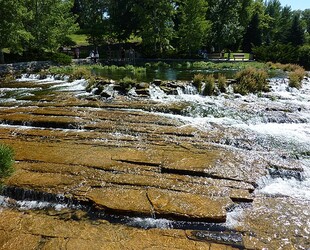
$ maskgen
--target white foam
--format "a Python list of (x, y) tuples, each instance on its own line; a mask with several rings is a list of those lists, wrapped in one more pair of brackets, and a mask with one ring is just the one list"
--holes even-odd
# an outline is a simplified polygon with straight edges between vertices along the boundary
[(259, 188), (254, 192), (257, 194), (263, 194), (275, 196), (287, 196), (298, 199), (310, 201), (310, 160), (304, 160), (302, 162), (304, 166), (304, 171), (303, 173), (304, 179), (300, 181), (294, 178), (273, 178), (270, 176), (263, 177), (258, 181)]
[(244, 213), (244, 208), (240, 207), (242, 206), (237, 206), (236, 208), (229, 212), (227, 212), (226, 217), (226, 221), (224, 225), (229, 228), (231, 229), (235, 229), (235, 228), (243, 225)]
[(63, 91), (81, 91), (85, 90), (85, 89), (87, 85), (87, 81), (83, 79), (79, 80), (76, 80), (72, 82), (65, 82), (60, 84), (56, 84), (51, 87), (51, 89), (55, 89), (55, 88), (59, 89)]
[(37, 201), (29, 200), (31, 201), (26, 200), (20, 201), (13, 200), (7, 197), (3, 196), (0, 195), (0, 207), (5, 207), (3, 208), (10, 207), (15, 207), (21, 210), (28, 210), (41, 209), (52, 208), (56, 210), (57, 211), (59, 211), (68, 207), (66, 204), (54, 203), (42, 201)]
[(128, 225), (133, 226), (138, 226), (144, 228), (153, 228), (168, 229), (172, 228), (172, 221), (165, 219), (144, 218), (142, 218), (136, 217), (138, 218), (132, 218), (130, 222), (127, 223)]
[(247, 128), (256, 132), (260, 134), (267, 135), (275, 137), (277, 137), (288, 142), (290, 141), (294, 141), (299, 142), (303, 144), (310, 144), (310, 124), (308, 123), (280, 123), (282, 124), (276, 123), (263, 123), (259, 124), (248, 124), (250, 125), (242, 124), (236, 125), (236, 127), (247, 129)]

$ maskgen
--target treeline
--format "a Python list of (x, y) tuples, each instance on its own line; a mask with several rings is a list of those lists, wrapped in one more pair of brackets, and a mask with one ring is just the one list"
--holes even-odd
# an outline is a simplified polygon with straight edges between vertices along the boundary
[(1, 16), (0, 25), (0, 47), (1, 53), (5, 47), (12, 52), (35, 51), (55, 51), (62, 45), (70, 44), (69, 34), (77, 31), (87, 35), (90, 43), (96, 46), (104, 44), (119, 43), (125, 42), (132, 37), (141, 39), (141, 50), (145, 56), (178, 57), (195, 56), (200, 49), (219, 52), (225, 50), (251, 52), (256, 51), (258, 57), (263, 57), (262, 46), (268, 50), (282, 44), (298, 49), (303, 46), (302, 51), (309, 51), (310, 29), (310, 9), (302, 11), (292, 11), (289, 6), (282, 6), (278, 0), (220, 0), (84, 0), (0, 0), (0, 12)]

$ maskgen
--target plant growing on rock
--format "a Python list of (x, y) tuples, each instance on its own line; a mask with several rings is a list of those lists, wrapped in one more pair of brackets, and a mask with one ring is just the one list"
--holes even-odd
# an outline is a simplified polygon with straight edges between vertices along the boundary
[(221, 92), (224, 93), (226, 92), (226, 88), (227, 86), (226, 82), (227, 80), (225, 76), (221, 74), (219, 74), (218, 79), (218, 87)]
[(0, 178), (4, 178), (10, 176), (14, 171), (13, 165), (14, 161), (14, 153), (12, 148), (8, 146), (1, 144), (0, 145)]
[(120, 90), (124, 93), (128, 93), (132, 87), (134, 87), (136, 84), (136, 80), (133, 79), (129, 77), (124, 77), (124, 78), (120, 80), (119, 84), (120, 86)]
[(267, 82), (268, 75), (266, 71), (250, 67), (249, 67), (237, 73), (236, 78), (236, 84), (234, 87), (234, 92), (239, 93), (243, 95), (250, 93), (255, 93), (263, 91), (268, 91), (268, 80)]
[(193, 82), (193, 86), (196, 87), (198, 92), (201, 93), (202, 83), (204, 80), (204, 75), (202, 74), (196, 74), (195, 76), (194, 74)]
[(72, 73), (70, 75), (70, 79), (68, 80), (73, 80), (85, 78), (83, 79), (89, 79), (91, 76), (91, 71), (89, 69), (81, 67), (77, 67), (79, 68), (74, 68)]
[(214, 93), (215, 87), (215, 79), (213, 75), (207, 75), (205, 78), (205, 85), (203, 91), (203, 95), (207, 96), (206, 95), (210, 96)]
[(9, 73), (5, 75), (4, 75), (2, 79), (1, 78), (1, 82), (6, 83), (7, 83), (11, 82), (15, 80), (15, 77), (13, 73)]
[(303, 80), (306, 74), (305, 70), (303, 68), (299, 68), (294, 71), (290, 73), (289, 72), (288, 78), (289, 76), (289, 87), (294, 87), (298, 89), (301, 88), (302, 84), (302, 80)]

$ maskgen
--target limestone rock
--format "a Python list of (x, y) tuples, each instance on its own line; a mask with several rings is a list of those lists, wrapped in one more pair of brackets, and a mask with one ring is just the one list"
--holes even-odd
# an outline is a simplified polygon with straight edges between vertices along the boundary
[(162, 215), (173, 217), (185, 218), (191, 220), (198, 219), (202, 221), (225, 222), (226, 220), (226, 208), (233, 202), (228, 198), (211, 198), (206, 196), (182, 193), (178, 192), (174, 192), (163, 190), (150, 189), (147, 194), (150, 201), (154, 209), (157, 214)]

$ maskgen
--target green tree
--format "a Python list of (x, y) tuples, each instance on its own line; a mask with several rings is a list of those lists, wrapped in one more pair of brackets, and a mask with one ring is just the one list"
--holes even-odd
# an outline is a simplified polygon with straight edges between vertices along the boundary
[(281, 33), (279, 29), (280, 27), (281, 10), (282, 10), (281, 4), (279, 0), (268, 0), (270, 1), (266, 1), (265, 6), (266, 6), (265, 10), (265, 14), (269, 16), (270, 17), (269, 22), (268, 28), (265, 31), (265, 35), (268, 41), (268, 43), (272, 43), (278, 41), (278, 34)]
[(0, 33), (0, 62), (4, 63), (3, 49), (7, 48), (14, 52), (20, 52), (23, 50), (22, 43), (30, 39), (31, 38), (31, 34), (25, 30), (23, 22), (27, 17), (27, 12), (25, 8), (19, 0), (0, 0)]
[(310, 9), (307, 9), (303, 11), (302, 14), (302, 19), (305, 23), (306, 25), (306, 29), (309, 34), (310, 32)]
[(240, 24), (245, 30), (251, 18), (251, 7), (253, 3), (253, 0), (240, 0), (241, 2), (240, 1), (239, 16), (239, 20)]
[(285, 43), (288, 36), (289, 29), (291, 25), (292, 19), (292, 12), (290, 7), (288, 6), (286, 6), (282, 9), (281, 14), (279, 21), (279, 26), (277, 30), (276, 37), (276, 41), (281, 43)]
[(134, 3), (133, 0), (110, 0), (108, 5), (109, 23), (111, 31), (110, 33), (112, 37), (114, 37), (119, 41), (124, 41), (130, 37), (130, 35), (134, 34), (138, 28), (138, 21), (136, 16), (132, 8)]
[(26, 45), (29, 50), (42, 51), (56, 51), (59, 47), (66, 39), (67, 35), (75, 31), (76, 26), (74, 25), (75, 19), (70, 10), (72, 7), (73, 2), (70, 0), (25, 0), (25, 6), (27, 9), (29, 14), (29, 18), (24, 22), (26, 30), (31, 33), (32, 37)]
[(260, 46), (262, 43), (262, 32), (260, 26), (259, 14), (255, 12), (248, 26), (244, 37), (243, 44), (243, 50), (251, 53), (253, 45), (254, 46)]
[(200, 48), (205, 40), (207, 31), (210, 27), (209, 23), (206, 19), (207, 4), (205, 0), (184, 0), (182, 4), (179, 9), (180, 17), (180, 21), (178, 33), (178, 42), (180, 50), (189, 54), (194, 51)]
[(171, 50), (171, 41), (174, 36), (174, 24), (173, 19), (175, 14), (175, 10), (173, 1), (169, 0), (143, 0), (145, 1), (136, 0), (134, 6), (135, 15), (139, 18), (139, 27), (138, 34), (141, 36), (143, 45), (146, 51), (150, 55), (162, 55), (166, 51)]
[(209, 39), (212, 45), (219, 51), (226, 47), (231, 47), (236, 45), (241, 38), (243, 34), (243, 28), (240, 24), (239, 14), (240, 6), (240, 0), (209, 0), (209, 10), (207, 16), (210, 21), (211, 21), (212, 25), (210, 34)]
[(306, 43), (310, 45), (310, 9), (307, 9), (302, 12), (302, 21), (304, 22), (306, 29), (307, 33), (306, 31)]
[(107, 13), (108, 9), (108, 0), (80, 0), (81, 6), (82, 11), (81, 16), (82, 29), (88, 36), (90, 43), (96, 46), (104, 42), (109, 30)]
[(302, 26), (300, 16), (297, 14), (295, 14), (290, 28), (288, 33), (287, 42), (292, 44), (294, 46), (298, 46), (303, 45), (305, 38), (305, 32)]

